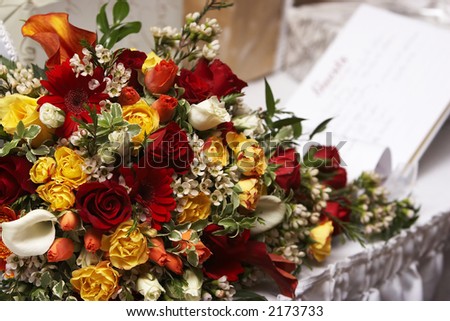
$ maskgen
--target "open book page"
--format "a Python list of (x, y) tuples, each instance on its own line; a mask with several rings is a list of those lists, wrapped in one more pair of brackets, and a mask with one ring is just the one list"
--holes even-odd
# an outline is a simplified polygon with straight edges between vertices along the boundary
[(308, 128), (313, 128), (326, 118), (335, 117), (327, 126), (327, 131), (342, 140), (358, 142), (340, 149), (342, 157), (350, 168), (352, 160), (357, 160), (367, 170), (374, 170), (374, 165), (384, 167), (388, 165), (385, 158), (381, 165), (378, 159), (370, 159), (374, 157), (386, 157), (385, 148), (390, 148), (393, 168), (413, 162), (419, 158), (449, 113), (448, 104), (450, 100), (450, 31), (363, 4), (355, 13), (300, 86), (286, 105), (287, 109), (308, 119), (304, 125)]

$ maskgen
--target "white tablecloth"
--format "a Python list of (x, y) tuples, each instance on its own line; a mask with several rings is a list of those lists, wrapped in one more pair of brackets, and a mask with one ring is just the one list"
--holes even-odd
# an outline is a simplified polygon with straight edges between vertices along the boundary
[[(357, 243), (334, 244), (331, 256), (321, 266), (317, 266), (310, 270), (306, 268), (299, 275), (299, 285), (296, 292), (296, 300), (450, 300), (450, 190), (446, 185), (450, 180), (450, 145), (448, 141), (450, 134), (450, 122), (448, 120), (419, 162), (419, 177), (412, 194), (417, 203), (421, 205), (420, 218), (414, 226), (388, 241), (371, 244), (363, 248)], [(298, 84), (288, 74), (280, 72), (268, 78), (276, 97), (282, 97), (285, 103)], [(264, 88), (263, 81), (254, 81), (246, 91), (247, 101), (251, 106), (264, 106)], [(276, 299), (277, 288), (268, 281), (256, 289), (271, 299)]]

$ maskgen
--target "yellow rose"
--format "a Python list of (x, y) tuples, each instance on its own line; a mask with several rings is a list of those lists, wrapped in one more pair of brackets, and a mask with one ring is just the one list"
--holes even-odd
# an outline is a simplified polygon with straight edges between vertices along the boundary
[(89, 266), (76, 270), (72, 272), (72, 277), (70, 281), (75, 290), (79, 292), (82, 299), (86, 301), (108, 301), (115, 292), (118, 286), (119, 277), (119, 273), (113, 269), (108, 261), (103, 261), (94, 266)]
[(159, 125), (159, 115), (157, 111), (152, 107), (147, 104), (144, 100), (139, 100), (138, 102), (132, 105), (128, 105), (123, 107), (123, 118), (130, 123), (137, 124), (139, 125), (141, 129), (140, 133), (132, 138), (132, 141), (136, 143), (142, 143), (146, 135), (148, 135), (157, 129)]
[(188, 197), (185, 198), (186, 202), (184, 206), (183, 212), (178, 215), (177, 220), (180, 225), (187, 222), (193, 222), (207, 218), (210, 214), (211, 210), (211, 202), (209, 197), (203, 193), (201, 193), (197, 196), (192, 198)]
[(242, 134), (238, 134), (233, 132), (229, 132), (226, 137), (227, 143), (228, 145), (233, 151), (237, 160), (236, 164), (241, 171), (243, 175), (248, 176), (261, 176), (266, 172), (267, 165), (263, 149), (259, 145), (257, 141), (252, 139), (248, 139)]
[(39, 116), (37, 101), (37, 99), (18, 94), (14, 94), (0, 98), (0, 123), (8, 134), (13, 135), (19, 122), (22, 121), (25, 127), (28, 127), (33, 124), (41, 127), (41, 131), (38, 135), (32, 142), (32, 147), (39, 147), (45, 140), (53, 138), (52, 137), (53, 130), (49, 129), (40, 121)]
[(158, 56), (152, 51), (147, 56), (147, 57), (142, 66), (142, 72), (145, 74), (147, 70), (156, 66), (162, 59)]
[(328, 221), (314, 228), (310, 232), (310, 238), (316, 242), (309, 246), (309, 251), (318, 262), (321, 262), (325, 260), (327, 256), (329, 256), (331, 252), (331, 236), (334, 229), (331, 221)]
[(75, 196), (70, 186), (64, 183), (59, 183), (55, 181), (51, 181), (43, 185), (39, 185), (36, 191), (40, 198), (49, 203), (52, 210), (55, 211), (61, 211), (69, 209), (74, 205), (75, 201)]
[(240, 187), (241, 191), (239, 195), (240, 205), (249, 210), (254, 211), (261, 194), (261, 184), (257, 178), (250, 178), (241, 180), (236, 184)]
[(54, 173), (55, 173), (56, 167), (56, 162), (53, 158), (49, 157), (40, 157), (30, 170), (30, 177), (33, 182), (39, 184), (45, 183), (49, 181)]
[(228, 165), (229, 161), (229, 155), (227, 149), (223, 146), (222, 139), (214, 136), (207, 139), (203, 147), (204, 153), (209, 162), (214, 163), (218, 163), (224, 166)]
[(109, 252), (110, 260), (112, 265), (120, 269), (129, 270), (136, 266), (147, 262), (149, 258), (148, 253), (147, 239), (140, 231), (139, 227), (135, 228), (130, 234), (130, 230), (133, 225), (133, 221), (129, 220), (120, 224), (112, 235), (102, 237), (102, 244), (101, 249), (104, 251)]
[(63, 182), (70, 185), (71, 187), (76, 189), (79, 186), (83, 184), (87, 181), (88, 175), (84, 172), (82, 167), (84, 163), (84, 159), (78, 154), (73, 150), (67, 147), (60, 147), (56, 149), (54, 156), (57, 164), (55, 173), (53, 179), (61, 183)]

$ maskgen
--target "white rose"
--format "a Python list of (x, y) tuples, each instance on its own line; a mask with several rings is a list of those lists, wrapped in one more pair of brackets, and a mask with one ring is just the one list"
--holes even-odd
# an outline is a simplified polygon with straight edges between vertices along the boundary
[(139, 277), (136, 283), (137, 291), (143, 295), (144, 296), (144, 300), (149, 301), (156, 301), (165, 290), (164, 289), (160, 284), (154, 275), (153, 275), (149, 273), (145, 275), (140, 277)]
[(224, 106), (225, 106), (225, 102), (220, 102), (216, 96), (212, 96), (212, 97), (198, 104), (191, 105), (191, 109), (188, 115), (188, 120), (192, 127), (200, 131), (203, 131), (211, 129), (224, 122), (229, 122), (231, 118)]
[(45, 254), (52, 244), (55, 239), (55, 223), (57, 220), (56, 216), (50, 212), (42, 209), (36, 209), (23, 216), (17, 220), (3, 223), (1, 224), (2, 234), (2, 241), (10, 251), (19, 256), (35, 256)]
[(240, 130), (243, 131), (244, 135), (253, 137), (253, 136), (262, 134), (265, 132), (262, 120), (258, 115), (254, 114), (250, 114), (250, 115), (235, 117), (232, 121), (235, 127)]
[(57, 128), (63, 125), (65, 121), (65, 115), (64, 111), (57, 107), (49, 103), (45, 103), (40, 107), (39, 112), (39, 117), (42, 123), (48, 127), (51, 128)]
[(183, 272), (183, 277), (186, 282), (187, 280), (187, 285), (183, 285), (184, 299), (188, 301), (197, 301), (201, 299), (203, 281), (201, 277), (194, 272), (190, 270), (185, 270), (184, 274)]

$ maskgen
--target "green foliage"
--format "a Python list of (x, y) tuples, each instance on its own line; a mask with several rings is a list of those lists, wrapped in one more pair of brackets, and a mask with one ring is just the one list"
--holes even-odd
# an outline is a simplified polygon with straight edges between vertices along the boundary
[(142, 24), (138, 21), (136, 21), (125, 23), (123, 22), (128, 15), (130, 10), (130, 7), (127, 0), (116, 0), (112, 12), (113, 23), (110, 25), (106, 11), (107, 3), (102, 6), (96, 18), (97, 26), (98, 30), (103, 34), (98, 43), (103, 45), (106, 48), (111, 49), (115, 44), (123, 39), (127, 36), (134, 33), (138, 33), (141, 29)]

